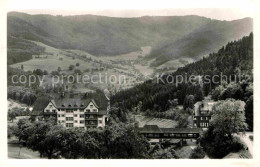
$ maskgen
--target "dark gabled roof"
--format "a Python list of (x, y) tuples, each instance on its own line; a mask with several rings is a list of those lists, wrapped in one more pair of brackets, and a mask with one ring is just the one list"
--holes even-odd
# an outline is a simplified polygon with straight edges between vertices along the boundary
[(55, 101), (55, 107), (58, 108), (82, 108), (82, 109), (87, 107), (88, 104), (92, 101), (93, 101), (92, 99), (88, 99), (72, 98), (59, 98), (61, 99), (57, 99), (53, 100)]
[[(86, 108), (90, 101), (92, 101), (97, 108), (98, 106), (99, 111), (102, 111), (99, 113), (103, 114), (106, 113), (109, 101), (104, 94), (105, 93), (98, 91), (100, 92), (93, 93), (89, 93), (83, 96), (80, 94), (76, 96), (75, 94), (73, 98), (72, 98), (67, 94), (63, 97), (60, 96), (62, 95), (56, 94), (55, 93), (52, 98), (48, 96), (44, 96), (37, 98), (36, 102), (34, 104), (32, 115), (40, 115), (43, 113), (42, 112), (49, 103), (50, 102), (52, 102), (55, 107), (60, 108), (67, 108), (70, 104), (71, 106), (71, 108)], [(50, 100), (54, 98), (56, 100)]]
[(200, 131), (200, 129), (198, 128), (161, 128), (162, 132), (165, 133), (199, 133)]
[(41, 115), (43, 110), (44, 110), (49, 103), (50, 102), (50, 98), (46, 96), (40, 96), (42, 97), (38, 97), (34, 103), (33, 108), (33, 110), (31, 114), (32, 115), (34, 116)]
[(107, 111), (105, 110), (98, 110), (98, 115), (107, 115)]
[(96, 103), (94, 99), (91, 99), (91, 101), (95, 106), (96, 108), (100, 108), (99, 107)]
[(138, 128), (138, 131), (141, 133), (198, 133), (200, 132), (200, 128), (160, 128), (156, 125), (146, 125), (142, 128)]

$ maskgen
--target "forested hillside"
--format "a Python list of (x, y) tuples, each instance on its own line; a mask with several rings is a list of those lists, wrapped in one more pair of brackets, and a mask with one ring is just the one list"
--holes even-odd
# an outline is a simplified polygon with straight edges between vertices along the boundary
[(227, 22), (223, 22), (218, 20), (214, 20), (200, 27), (194, 31), (180, 39), (176, 40), (172, 38), (167, 41), (161, 45), (156, 46), (156, 48), (153, 48), (152, 52), (148, 58), (154, 58), (158, 59), (151, 65), (157, 66), (162, 64), (174, 58), (192, 58), (195, 60), (199, 60), (201, 57), (213, 52), (217, 52), (219, 48), (225, 44), (230, 41), (239, 39), (248, 34), (252, 31), (252, 19), (248, 18)]
[[(183, 104), (186, 95), (194, 95), (196, 101), (201, 100), (207, 95), (213, 91), (215, 87), (221, 85), (221, 83), (215, 83), (211, 82), (214, 75), (220, 76), (222, 74), (232, 78), (233, 79), (241, 74), (241, 83), (238, 79), (236, 84), (230, 85), (230, 79), (222, 83), (224, 87), (221, 93), (223, 95), (222, 99), (230, 98), (241, 99), (245, 101), (253, 94), (251, 87), (252, 87), (253, 78), (252, 74), (253, 64), (253, 32), (250, 35), (236, 41), (230, 42), (224, 47), (221, 48), (217, 53), (213, 53), (199, 61), (189, 64), (182, 68), (179, 68), (177, 71), (170, 75), (174, 77), (180, 75), (189, 77), (191, 75), (201, 76), (204, 83), (202, 88), (198, 82), (190, 83), (181, 83), (176, 86), (176, 82), (171, 83), (167, 83), (167, 74), (162, 77), (165, 82), (157, 83), (157, 80), (150, 80), (140, 85), (128, 90), (122, 91), (113, 96), (111, 99), (112, 104), (117, 105), (126, 110), (132, 111), (134, 107), (139, 105), (142, 109), (142, 111), (151, 110), (163, 112), (169, 108), (168, 100), (178, 99), (179, 104)], [(219, 81), (219, 77), (216, 77), (215, 82)]]
[(22, 39), (13, 37), (8, 37), (7, 42), (8, 47), (7, 52), (8, 57), (7, 60), (7, 65), (12, 64), (20, 62), (26, 61), (32, 58), (32, 55), (36, 55), (43, 54), (45, 49), (45, 48), (42, 47), (37, 45), (34, 43), (27, 40)]
[[(238, 39), (252, 31), (252, 18), (247, 18), (234, 21), (224, 21), (212, 20), (208, 18), (193, 15), (187, 16), (147, 16), (135, 18), (115, 18), (111, 17), (87, 15), (71, 16), (34, 15), (15, 12), (10, 12), (7, 19), (8, 29), (8, 41), (12, 37), (16, 37), (11, 40), (19, 40), (24, 39), (38, 41), (53, 47), (61, 49), (76, 49), (83, 50), (93, 55), (98, 56), (106, 55), (111, 56), (127, 53), (134, 51), (140, 50), (140, 47), (147, 46), (154, 48), (151, 55), (148, 59), (158, 58), (151, 65), (157, 66), (171, 60), (181, 57), (188, 57), (194, 59), (213, 51), (224, 45), (228, 41)], [(24, 61), (29, 58), (18, 58), (19, 55), (8, 52), (8, 64)], [(13, 47), (13, 43), (8, 43), (8, 48)], [(21, 45), (20, 49), (24, 49)]]

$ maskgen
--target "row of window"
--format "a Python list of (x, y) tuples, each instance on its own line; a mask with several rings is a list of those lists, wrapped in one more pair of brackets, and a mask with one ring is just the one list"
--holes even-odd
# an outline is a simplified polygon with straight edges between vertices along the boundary
[[(52, 111), (47, 109), (44, 111), (48, 112)], [(56, 110), (52, 110), (53, 113), (56, 113)]]
[(209, 123), (200, 123), (200, 127), (208, 127)]
[[(81, 104), (80, 107), (83, 107), (85, 105)], [(91, 110), (93, 107), (93, 105), (90, 105)], [(68, 107), (72, 107), (73, 106), (69, 104)], [(75, 103), (74, 107), (78, 107)], [(65, 107), (65, 105), (62, 105), (62, 107)], [(52, 107), (52, 105), (49, 106)]]
[(73, 121), (75, 119), (72, 117), (66, 117), (66, 121)]
[[(66, 109), (65, 112), (68, 113), (74, 113), (72, 112), (77, 111), (77, 109)], [(92, 110), (88, 109), (87, 108), (86, 112), (90, 112)], [(93, 112), (97, 112), (97, 109), (93, 109)], [(80, 112), (84, 112), (84, 110), (80, 110)], [(58, 111), (61, 111), (59, 108)]]
[[(195, 134), (170, 134), (172, 133), (168, 134), (166, 133), (162, 135), (165, 137), (193, 137), (197, 135)], [(152, 137), (159, 137), (159, 134), (145, 134), (145, 136)]]
[[(91, 122), (86, 121), (87, 126), (88, 125), (93, 125), (97, 123), (93, 121), (94, 122), (89, 121)], [(68, 117), (67, 116), (66, 121), (73, 121), (73, 119), (69, 119), (74, 117)], [(65, 123), (65, 120), (59, 120), (58, 123)], [(80, 120), (80, 124), (84, 124), (85, 122), (85, 120)], [(99, 120), (98, 123), (101, 124), (102, 124), (102, 120)], [(74, 123), (78, 123), (78, 120), (74, 120)]]
[(66, 123), (66, 127), (73, 127), (73, 123)]
[[(200, 117), (200, 120), (209, 120), (209, 118), (207, 117)], [(194, 116), (194, 120), (197, 120), (196, 116), (195, 118)]]
[(169, 137), (167, 136), (174, 137), (182, 137), (180, 136), (185, 137), (193, 137), (193, 134), (164, 134), (165, 137)]
[[(86, 125), (92, 125), (97, 124), (97, 121), (86, 121)], [(101, 124), (102, 122), (102, 120), (98, 120), (98, 123)]]
[[(68, 113), (74, 113), (72, 112), (77, 111), (77, 109), (66, 109), (65, 112)], [(53, 110), (46, 109), (45, 111), (48, 112), (53, 111), (51, 112), (56, 113), (56, 110), (55, 109)], [(93, 112), (97, 112), (97, 109), (93, 109)], [(90, 109), (87, 109), (86, 112), (90, 112)], [(80, 110), (80, 112), (84, 112), (84, 110)], [(59, 108), (58, 111), (61, 111)]]
[[(58, 117), (65, 117), (65, 114), (58, 114)], [(78, 115), (80, 116), (80, 118), (84, 118), (85, 115), (83, 114)], [(74, 114), (74, 117), (78, 117), (79, 116), (76, 114)]]

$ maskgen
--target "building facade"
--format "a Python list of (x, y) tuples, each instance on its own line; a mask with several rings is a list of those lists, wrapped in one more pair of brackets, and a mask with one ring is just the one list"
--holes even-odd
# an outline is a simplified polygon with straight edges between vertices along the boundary
[(51, 100), (48, 105), (44, 108), (43, 113), (44, 118), (46, 119), (52, 116), (56, 119), (57, 123), (62, 125), (67, 128), (73, 127), (86, 128), (86, 129), (91, 128), (104, 128), (107, 120), (107, 113), (109, 108), (103, 109), (98, 106), (94, 99), (83, 100), (81, 99), (73, 99), (71, 98), (69, 99)]
[(193, 127), (198, 128), (208, 128), (210, 119), (211, 119), (211, 114), (212, 108), (215, 103), (216, 102), (211, 102), (204, 101), (200, 102), (197, 102), (195, 105), (193, 116)]

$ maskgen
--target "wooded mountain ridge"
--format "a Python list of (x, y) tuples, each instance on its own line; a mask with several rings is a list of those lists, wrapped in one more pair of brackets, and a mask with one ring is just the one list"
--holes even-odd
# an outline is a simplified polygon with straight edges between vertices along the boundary
[[(187, 57), (197, 59), (219, 48), (229, 41), (238, 39), (248, 34), (252, 31), (252, 24), (253, 20), (249, 18), (231, 21), (221, 21), (193, 15), (185, 16), (147, 16), (132, 18), (116, 18), (112, 17), (88, 15), (66, 16), (38, 15), (32, 15), (16, 12), (10, 12), (7, 17), (8, 31), (8, 39), (12, 38), (19, 40), (25, 39), (35, 41), (39, 41), (50, 46), (62, 49), (77, 49), (86, 51), (96, 56), (106, 55), (111, 56), (127, 53), (139, 50), (143, 46), (152, 46), (153, 49), (150, 55), (147, 56), (147, 59), (155, 59), (151, 66), (158, 66), (170, 60), (181, 57)], [(10, 51), (7, 57), (12, 56)], [(8, 43), (8, 48), (13, 46)]]

